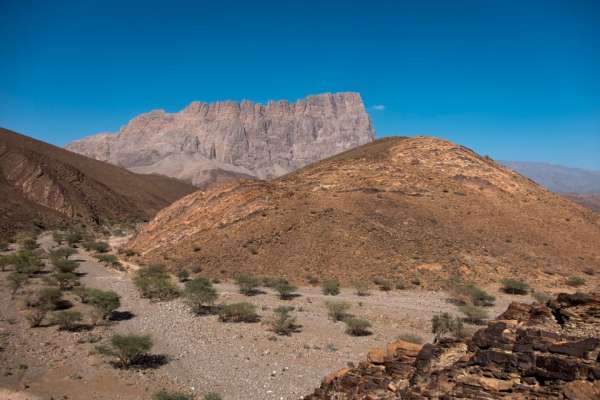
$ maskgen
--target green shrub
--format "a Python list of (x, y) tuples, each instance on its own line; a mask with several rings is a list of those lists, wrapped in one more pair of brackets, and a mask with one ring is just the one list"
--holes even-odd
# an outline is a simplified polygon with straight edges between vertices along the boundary
[(52, 260), (57, 259), (69, 259), (70, 256), (76, 254), (77, 252), (76, 250), (70, 247), (61, 247), (50, 251), (50, 257)]
[(278, 292), (280, 299), (285, 300), (292, 298), (295, 294), (297, 287), (284, 280), (280, 280), (273, 285), (273, 289)]
[(322, 289), (322, 293), (325, 295), (332, 295), (334, 296), (339, 294), (340, 292), (340, 286), (339, 281), (332, 279), (328, 280), (323, 281), (321, 285)]
[(27, 274), (14, 271), (7, 276), (7, 279), (8, 285), (11, 290), (13, 295), (17, 293), (21, 287), (23, 287), (27, 281), (28, 281), (29, 277)]
[(126, 335), (114, 334), (110, 340), (110, 344), (97, 346), (96, 349), (100, 354), (116, 357), (120, 366), (127, 367), (132, 366), (142, 356), (148, 353), (152, 349), (153, 345), (152, 338), (148, 335)]
[(435, 336), (436, 342), (440, 338), (446, 335), (450, 334), (458, 338), (462, 337), (464, 334), (464, 329), (463, 324), (460, 318), (453, 317), (448, 313), (444, 313), (433, 316), (432, 321), (432, 332)]
[(354, 285), (356, 295), (359, 296), (369, 296), (370, 294), (369, 287), (368, 283), (364, 282), (356, 282)]
[(41, 271), (43, 267), (43, 262), (38, 256), (34, 254), (29, 250), (20, 250), (10, 257), (11, 257), (10, 261), (12, 266), (13, 264), (16, 272), (22, 273), (26, 274), (30, 276), (35, 274)]
[(393, 286), (391, 282), (388, 280), (384, 278), (380, 277), (373, 278), (373, 282), (383, 291), (391, 291)]
[(537, 302), (541, 304), (545, 304), (552, 299), (552, 296), (550, 294), (542, 292), (534, 292), (532, 296)]
[(47, 313), (47, 311), (42, 309), (35, 308), (30, 310), (26, 313), (25, 317), (29, 323), (30, 327), (34, 328), (35, 327), (39, 327), (42, 323)]
[(586, 281), (583, 277), (577, 276), (571, 276), (567, 278), (566, 283), (568, 285), (574, 287), (579, 287), (585, 285)]
[(353, 336), (364, 336), (370, 334), (369, 329), (371, 326), (370, 322), (364, 319), (356, 318), (347, 318), (343, 321), (346, 325), (346, 333)]
[(120, 307), (120, 296), (116, 292), (109, 290), (110, 291), (105, 291), (97, 289), (88, 290), (89, 295), (88, 302), (93, 308), (94, 306), (95, 313), (100, 319), (104, 320), (108, 318), (112, 313)]
[(177, 273), (177, 277), (180, 282), (186, 282), (189, 278), (190, 275), (187, 269), (181, 268)]
[(80, 232), (76, 231), (70, 231), (65, 235), (65, 239), (70, 246), (72, 246), (82, 241), (83, 240), (83, 236)]
[(486, 307), (493, 306), (495, 302), (495, 297), (491, 295), (482, 289), (481, 289), (474, 285), (470, 284), (465, 286), (465, 289), (468, 294), (473, 305), (478, 306), (482, 306)]
[(483, 309), (479, 307), (471, 305), (464, 305), (459, 307), (459, 309), (465, 316), (463, 320), (468, 323), (480, 325), (485, 319), (489, 318), (488, 317), (488, 313)]
[(78, 276), (73, 273), (69, 272), (54, 272), (50, 277), (52, 281), (58, 285), (61, 290), (69, 290), (78, 284), (78, 280), (79, 280)]
[(52, 310), (56, 310), (59, 306), (62, 300), (63, 293), (60, 289), (53, 287), (46, 287), (39, 290), (36, 294), (33, 299), (30, 300), (30, 306), (33, 307), (48, 311)]
[(420, 344), (424, 343), (424, 339), (421, 336), (414, 334), (409, 333), (405, 333), (398, 336), (398, 339), (408, 342), (416, 344)]
[(350, 303), (342, 301), (327, 301), (325, 304), (327, 308), (329, 318), (335, 322), (344, 320), (350, 316), (348, 312), (351, 307)]
[(53, 259), (52, 258), (52, 263), (54, 266), (56, 271), (64, 273), (72, 273), (78, 268), (79, 264), (79, 263), (73, 260), (62, 258), (55, 259), (57, 258)]
[(53, 231), (52, 233), (52, 237), (55, 242), (59, 245), (61, 245), (65, 240), (66, 235), (64, 232), (58, 231)]
[(116, 255), (110, 254), (99, 254), (94, 257), (100, 262), (105, 264), (105, 265), (117, 268), (121, 267), (122, 265)]
[(218, 297), (217, 291), (209, 280), (205, 278), (196, 278), (186, 282), (184, 292), (183, 290), (183, 295), (186, 302), (192, 309), (196, 313), (201, 313), (205, 307), (209, 307), (212, 306)]
[(35, 238), (27, 238), (18, 243), (21, 245), (22, 249), (29, 250), (34, 250), (38, 248), (39, 247), (37, 242)]
[(259, 279), (261, 280), (262, 286), (270, 288), (272, 288), (278, 283), (283, 280), (277, 278), (265, 276)]
[(274, 309), (274, 314), (269, 323), (272, 331), (279, 335), (289, 335), (296, 330), (296, 318), (290, 314), (294, 309), (293, 307), (285, 306), (280, 306)]
[(502, 289), (505, 293), (512, 294), (521, 294), (519, 295), (526, 294), (529, 290), (529, 285), (522, 281), (514, 279), (504, 279), (501, 281), (502, 285)]
[(0, 271), (4, 272), (8, 266), (13, 265), (14, 263), (14, 256), (12, 255), (0, 255)]
[(221, 321), (228, 322), (256, 322), (258, 319), (258, 315), (256, 312), (256, 306), (250, 303), (244, 302), (235, 303), (223, 305), (219, 311), (219, 317)]
[(72, 293), (78, 297), (79, 297), (80, 302), (84, 304), (88, 303), (89, 299), (92, 294), (93, 291), (98, 289), (89, 288), (82, 285), (76, 287), (72, 289)]
[(260, 285), (259, 279), (255, 277), (248, 274), (239, 274), (234, 277), (235, 282), (239, 287), (240, 293), (250, 296), (257, 293), (257, 289)]
[(158, 300), (165, 300), (174, 298), (179, 294), (178, 290), (170, 280), (170, 278), (164, 266), (157, 264), (152, 265), (140, 268), (136, 273), (134, 278), (134, 282), (140, 291), (142, 297)]
[(178, 392), (170, 392), (163, 390), (161, 390), (153, 395), (152, 400), (193, 400), (192, 396), (184, 393)]
[(404, 280), (398, 279), (395, 284), (395, 289), (398, 290), (405, 290), (407, 288), (406, 284)]
[(79, 311), (71, 310), (66, 310), (62, 311), (57, 311), (52, 314), (52, 323), (58, 325), (59, 329), (68, 331), (73, 330), (77, 327), (79, 322), (82, 321), (82, 315)]
[(222, 397), (217, 393), (213, 392), (209, 392), (203, 396), (203, 400), (222, 400)]

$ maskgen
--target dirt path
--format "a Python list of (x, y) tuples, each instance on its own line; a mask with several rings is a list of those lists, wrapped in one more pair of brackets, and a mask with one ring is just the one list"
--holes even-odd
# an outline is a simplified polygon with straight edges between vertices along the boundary
[[(127, 272), (119, 272), (101, 265), (82, 249), (78, 257), (82, 261), (79, 270), (86, 274), (81, 281), (88, 286), (116, 291), (122, 298), (121, 310), (133, 313), (133, 318), (119, 322), (113, 329), (124, 333), (151, 334), (155, 343), (154, 352), (168, 356), (171, 362), (157, 370), (198, 393), (213, 391), (221, 393), (225, 399), (297, 399), (313, 390), (327, 373), (363, 359), (370, 348), (384, 345), (402, 333), (417, 334), (429, 340), (429, 321), (436, 312), (456, 312), (455, 307), (447, 303), (443, 293), (416, 291), (396, 291), (388, 293), (374, 290), (371, 296), (358, 297), (349, 289), (334, 297), (322, 295), (318, 288), (306, 287), (299, 290), (301, 296), (289, 301), (279, 300), (271, 291), (252, 297), (241, 296), (234, 285), (226, 284), (216, 285), (220, 295), (218, 302), (249, 301), (257, 305), (264, 322), (272, 314), (272, 309), (282, 304), (296, 306), (298, 322), (302, 327), (301, 331), (288, 337), (275, 336), (264, 323), (246, 324), (227, 324), (218, 321), (216, 316), (194, 316), (180, 300), (156, 303), (140, 298)], [(373, 335), (362, 337), (350, 337), (344, 331), (344, 324), (328, 321), (323, 302), (331, 299), (349, 301), (353, 306), (351, 312), (370, 321), (373, 325)], [(507, 301), (501, 299), (491, 314), (498, 313), (505, 308)], [(42, 239), (44, 246), (49, 245), (47, 236)]]

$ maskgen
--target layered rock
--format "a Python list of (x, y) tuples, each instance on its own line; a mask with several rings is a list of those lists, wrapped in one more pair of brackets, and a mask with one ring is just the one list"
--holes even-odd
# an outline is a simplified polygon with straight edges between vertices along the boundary
[(216, 179), (239, 175), (265, 179), (279, 176), (311, 163), (374, 140), (374, 131), (359, 94), (355, 93), (337, 93), (311, 96), (293, 103), (286, 101), (272, 101), (264, 105), (248, 101), (236, 102), (231, 101), (212, 103), (193, 102), (183, 110), (173, 114), (158, 110), (140, 115), (132, 120), (116, 134), (103, 133), (76, 141), (65, 147), (70, 150), (99, 160), (106, 161), (139, 172), (147, 173), (154, 172), (190, 181), (199, 186)]
[[(574, 295), (562, 294), (547, 306), (513, 303), (505, 313), (466, 340), (443, 338), (436, 343), (424, 345), (416, 354), (414, 346), (403, 342), (391, 343), (386, 351), (375, 349), (370, 352), (367, 361), (352, 369), (341, 370), (326, 377), (321, 387), (304, 399), (315, 400), (335, 399), (339, 400), (364, 399), (549, 399), (591, 400), (600, 398), (600, 339), (598, 335), (598, 295)], [(564, 319), (558, 315), (576, 315), (581, 318), (571, 318), (569, 330), (565, 330)]]

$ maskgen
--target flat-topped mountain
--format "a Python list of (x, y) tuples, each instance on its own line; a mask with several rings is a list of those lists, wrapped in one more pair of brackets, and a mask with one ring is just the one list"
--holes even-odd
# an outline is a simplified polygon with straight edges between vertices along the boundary
[(243, 176), (263, 179), (277, 177), (314, 162), (374, 140), (374, 130), (359, 93), (330, 93), (306, 97), (293, 103), (286, 101), (272, 101), (264, 105), (248, 101), (236, 102), (230, 101), (211, 103), (194, 102), (180, 112), (170, 113), (158, 110), (143, 114), (133, 119), (116, 134), (104, 133), (88, 137), (68, 144), (66, 149), (142, 173), (157, 173), (189, 181), (198, 186), (204, 186), (208, 183)]
[(137, 174), (104, 162), (97, 161), (33, 139), (5, 129), (0, 129), (0, 238), (6, 238), (21, 229), (28, 229), (35, 223), (48, 226), (75, 221), (99, 223), (111, 220), (118, 221), (149, 218), (159, 210), (181, 197), (196, 189), (191, 185), (165, 176)]
[(530, 281), (537, 279), (555, 279), (600, 266), (600, 215), (550, 192), (524, 177), (468, 149), (443, 140), (428, 137), (396, 138), (379, 140), (314, 164), (269, 182), (246, 181), (225, 183), (185, 197), (158, 213), (130, 243), (143, 259), (173, 266), (197, 264), (209, 275), (228, 276), (241, 272), (281, 276), (298, 281), (309, 275), (338, 278), (347, 283), (382, 276), (435, 288), (451, 275), (461, 275), (470, 280), (489, 282), (506, 277), (523, 277)]

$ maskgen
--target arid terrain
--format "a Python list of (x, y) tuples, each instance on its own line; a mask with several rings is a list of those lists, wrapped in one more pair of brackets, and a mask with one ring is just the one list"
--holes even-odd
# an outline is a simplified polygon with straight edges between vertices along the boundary
[(4, 240), (21, 230), (40, 229), (79, 222), (86, 224), (100, 224), (110, 222), (140, 221), (150, 218), (159, 210), (184, 195), (193, 191), (194, 187), (186, 183), (162, 176), (137, 174), (112, 165), (85, 157), (4, 129), (0, 129), (0, 240)]
[(134, 237), (129, 246), (140, 255), (136, 262), (160, 262), (172, 268), (199, 264), (209, 276), (227, 278), (239, 272), (281, 276), (301, 284), (310, 276), (338, 278), (347, 284), (380, 276), (417, 287), (438, 288), (450, 277), (457, 276), (487, 284), (508, 277), (526, 278), (530, 283), (561, 282), (568, 276), (590, 269), (597, 271), (600, 265), (600, 215), (548, 191), (526, 178), (461, 146), (437, 138), (417, 137), (383, 139), (314, 164), (269, 182), (244, 181), (221, 184), (185, 197), (163, 210)]

